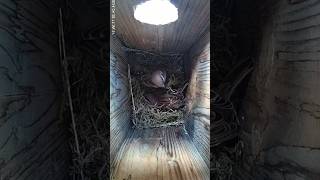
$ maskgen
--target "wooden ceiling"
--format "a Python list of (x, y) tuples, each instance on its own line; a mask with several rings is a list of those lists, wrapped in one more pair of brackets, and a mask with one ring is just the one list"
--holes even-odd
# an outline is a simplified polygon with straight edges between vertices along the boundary
[[(116, 16), (115, 20), (116, 30), (116, 34), (125, 45), (132, 48), (150, 51), (160, 53), (183, 53), (191, 47), (200, 37), (204, 32), (209, 30), (210, 22), (210, 0), (174, 0), (170, 1), (178, 8), (179, 13), (179, 17), (177, 21), (166, 25), (158, 26), (142, 23), (134, 19), (134, 7), (143, 1), (139, 0), (116, 0), (116, 7), (115, 12)], [(166, 13), (165, 8), (162, 13)]]

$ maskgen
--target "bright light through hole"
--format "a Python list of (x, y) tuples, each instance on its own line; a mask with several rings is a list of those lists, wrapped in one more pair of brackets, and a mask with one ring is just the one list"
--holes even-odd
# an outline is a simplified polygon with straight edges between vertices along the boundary
[(178, 18), (178, 9), (172, 4), (171, 4), (169, 0), (150, 0), (148, 1), (143, 3), (136, 6), (136, 8), (134, 14), (134, 18), (143, 23), (151, 24), (156, 25), (161, 25), (168, 24), (177, 20)]

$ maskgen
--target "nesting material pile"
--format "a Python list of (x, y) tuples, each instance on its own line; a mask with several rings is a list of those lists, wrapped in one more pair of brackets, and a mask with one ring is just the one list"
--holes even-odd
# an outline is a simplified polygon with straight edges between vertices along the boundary
[[(73, 164), (70, 169), (71, 179), (87, 180), (92, 179), (107, 179), (109, 172), (109, 156), (108, 152), (109, 146), (109, 128), (108, 121), (109, 113), (107, 112), (108, 106), (107, 108), (109, 94), (105, 91), (98, 91), (103, 88), (97, 76), (101, 70), (103, 75), (108, 71), (107, 66), (99, 67), (90, 62), (87, 58), (83, 58), (76, 61), (69, 61), (69, 69), (68, 73), (70, 76), (70, 84), (73, 108), (72, 113), (75, 119), (75, 126), (71, 126), (77, 131), (72, 131), (75, 138), (70, 138), (71, 149), (73, 154), (72, 159)], [(66, 121), (70, 120), (69, 113), (70, 115), (69, 105), (65, 100), (63, 117)]]
[(106, 88), (107, 86), (101, 82), (100, 78), (106, 77), (108, 72), (108, 68), (105, 54), (108, 52), (109, 48), (102, 46), (100, 47), (101, 57), (98, 53), (90, 54), (88, 50), (84, 49), (82, 44), (68, 44), (70, 48), (66, 48), (64, 32), (70, 32), (63, 29), (63, 22), (62, 9), (59, 10), (59, 39), (60, 61), (62, 68), (62, 76), (64, 91), (62, 98), (61, 118), (65, 122), (71, 122), (71, 131), (73, 136), (70, 140), (70, 146), (72, 154), (72, 165), (70, 168), (70, 179), (84, 180), (99, 179), (108, 179), (109, 175), (109, 155), (108, 151), (110, 145), (109, 140), (109, 129), (108, 120), (109, 114), (107, 111), (108, 94)]
[(136, 127), (141, 128), (166, 127), (164, 126), (179, 125), (183, 123), (185, 107), (185, 91), (188, 84), (185, 82), (182, 74), (178, 73), (171, 72), (168, 79), (164, 80), (163, 87), (158, 87), (147, 85), (151, 75), (150, 72), (141, 71), (132, 73), (129, 78), (132, 92), (131, 91), (133, 106), (133, 122)]

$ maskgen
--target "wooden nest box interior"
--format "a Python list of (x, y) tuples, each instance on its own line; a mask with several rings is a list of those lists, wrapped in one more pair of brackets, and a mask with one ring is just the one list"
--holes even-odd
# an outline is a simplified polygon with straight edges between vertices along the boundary
[[(208, 180), (320, 180), (320, 80), (320, 0), (110, 0), (0, 0), (0, 180)], [(166, 8), (146, 9), (147, 16), (140, 5), (151, 1)], [(156, 14), (167, 18), (154, 18)]]
[(141, 180), (160, 179), (202, 180), (209, 179), (209, 164), (210, 102), (210, 7), (210, 0), (190, 1), (177, 1), (171, 2), (178, 8), (179, 18), (174, 22), (163, 25), (154, 25), (142, 23), (134, 18), (134, 6), (141, 2), (137, 1), (118, 0), (115, 5), (115, 32), (112, 36), (110, 56), (111, 60), (110, 72), (111, 80), (111, 110), (111, 127), (110, 131), (111, 141), (111, 178), (116, 180), (131, 179)]

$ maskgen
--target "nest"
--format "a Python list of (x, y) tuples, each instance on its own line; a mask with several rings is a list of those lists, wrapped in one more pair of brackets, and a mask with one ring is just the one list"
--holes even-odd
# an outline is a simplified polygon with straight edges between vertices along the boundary
[[(106, 86), (100, 83), (100, 78), (105, 77), (108, 71), (106, 62), (107, 56), (103, 56), (109, 50), (105, 47), (100, 47), (101, 57), (94, 54), (93, 56), (88, 53), (90, 51), (85, 51), (78, 46), (73, 46), (67, 51), (64, 39), (64, 35), (62, 10), (60, 8), (59, 15), (59, 40), (60, 60), (62, 68), (62, 73), (64, 89), (61, 112), (61, 118), (67, 122), (71, 122), (71, 131), (73, 136), (70, 140), (70, 146), (72, 154), (72, 165), (70, 169), (70, 179), (88, 180), (95, 179), (107, 179), (109, 176), (109, 136), (108, 119), (109, 113), (105, 111), (108, 109), (107, 104), (109, 95), (104, 87)], [(91, 60), (96, 58), (96, 62)]]
[[(170, 101), (168, 105), (152, 104), (145, 96), (147, 87), (142, 83), (145, 81), (145, 76), (137, 76), (129, 77), (130, 82), (131, 80), (132, 93), (131, 91), (133, 106), (133, 123), (136, 127), (141, 128), (151, 128), (158, 127), (175, 126), (183, 124), (183, 122), (185, 111), (185, 101), (184, 90), (186, 89), (187, 83), (183, 83), (182, 77), (176, 74), (172, 74), (169, 79), (167, 83), (166, 88), (158, 89), (151, 89), (151, 91), (165, 91), (166, 95), (173, 97)], [(172, 108), (171, 105), (173, 105), (179, 108)]]
[[(100, 92), (97, 90), (104, 87), (99, 87), (99, 81), (96, 77), (97, 71), (96, 66), (86, 59), (81, 59), (69, 63), (70, 71), (68, 72), (70, 75), (70, 83), (72, 86), (72, 94), (73, 112), (75, 119), (75, 126), (77, 134), (73, 133), (73, 135), (78, 137), (78, 143), (71, 138), (71, 148), (73, 152), (73, 165), (71, 168), (71, 178), (84, 180), (91, 179), (104, 179), (108, 178), (109, 170), (109, 157), (108, 153), (109, 145), (109, 138), (108, 118), (109, 114), (106, 112), (109, 93), (105, 92)], [(69, 111), (68, 104), (65, 104), (66, 112), (63, 118), (69, 119), (68, 115)], [(103, 71), (107, 72), (107, 68), (103, 66)]]

